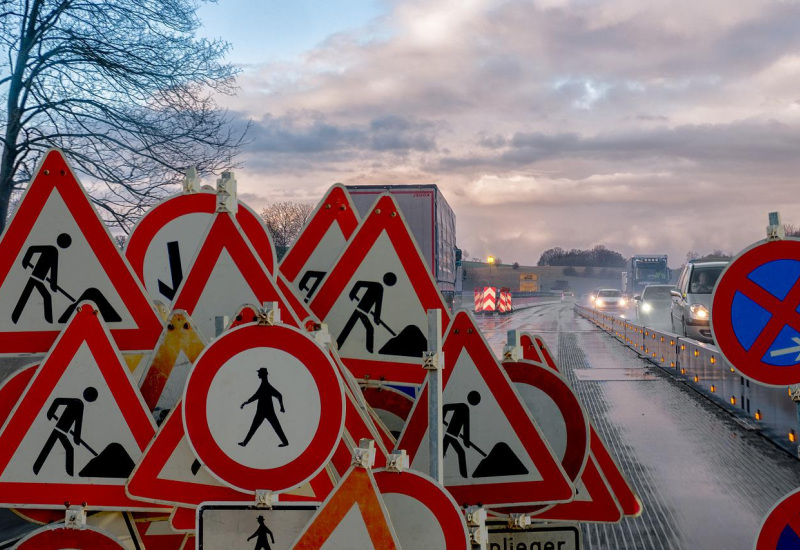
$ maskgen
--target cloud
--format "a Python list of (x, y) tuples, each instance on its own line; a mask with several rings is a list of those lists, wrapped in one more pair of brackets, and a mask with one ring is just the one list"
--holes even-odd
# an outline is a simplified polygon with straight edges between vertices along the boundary
[(800, 2), (665, 1), (614, 0), (598, 3), (578, 0), (496, 1), (423, 0), (390, 4), (388, 13), (363, 28), (337, 33), (300, 58), (248, 67), (240, 80), (241, 93), (227, 105), (242, 120), (253, 119), (252, 142), (242, 158), (241, 189), (264, 199), (320, 196), (329, 183), (438, 183), (457, 212), (459, 242), (474, 255), (489, 251), (523, 263), (535, 262), (542, 250), (555, 246), (584, 248), (596, 244), (619, 247), (622, 253), (650, 252), (643, 245), (681, 259), (687, 250), (737, 250), (762, 237), (766, 211), (780, 209), (786, 221), (800, 225), (800, 204), (795, 188), (800, 166), (800, 54)]

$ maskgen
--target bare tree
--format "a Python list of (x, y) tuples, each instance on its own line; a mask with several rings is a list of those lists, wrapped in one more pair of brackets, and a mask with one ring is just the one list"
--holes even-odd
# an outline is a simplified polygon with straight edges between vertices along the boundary
[(287, 201), (283, 202), (272, 203), (262, 210), (261, 215), (272, 237), (276, 250), (279, 259), (283, 257), (291, 244), (295, 241), (314, 209), (312, 204)]
[(106, 218), (127, 230), (142, 212), (168, 193), (187, 167), (195, 165), (202, 174), (232, 167), (232, 160), (242, 143), (244, 132), (231, 128), (229, 115), (218, 108), (213, 98), (215, 93), (234, 93), (236, 69), (222, 62), (228, 43), (199, 39), (194, 35), (200, 24), (196, 11), (200, 3), (193, 0), (0, 0), (0, 97), (5, 100), (0, 112), (0, 232), (5, 226), (10, 200), (32, 176), (32, 171), (45, 149), (61, 147), (75, 167), (88, 177), (93, 200)]
[(784, 231), (786, 237), (800, 237), (800, 228), (792, 224), (783, 224)]

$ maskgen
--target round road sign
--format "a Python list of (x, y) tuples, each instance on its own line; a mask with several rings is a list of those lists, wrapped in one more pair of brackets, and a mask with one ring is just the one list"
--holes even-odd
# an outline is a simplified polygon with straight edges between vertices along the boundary
[(800, 240), (787, 239), (779, 241), (760, 242), (744, 250), (725, 269), (717, 282), (712, 300), (711, 328), (720, 351), (730, 364), (747, 377), (767, 385), (783, 386), (800, 383), (800, 283)]
[(402, 548), (433, 548), (449, 550), (470, 548), (468, 532), (460, 508), (451, 495), (430, 477), (421, 473), (409, 470), (398, 473), (385, 470), (376, 470), (373, 475), (387, 509)]
[(228, 331), (206, 348), (196, 361), (186, 383), (183, 416), (189, 442), (196, 455), (209, 471), (222, 482), (240, 490), (252, 493), (259, 489), (277, 491), (298, 487), (316, 475), (330, 459), (342, 434), (345, 404), (342, 383), (328, 354), (302, 331), (283, 325), (268, 326), (248, 324)]
[(63, 525), (49, 525), (33, 532), (20, 541), (15, 548), (19, 550), (124, 550), (124, 546), (113, 536), (91, 526), (85, 526), (79, 529), (68, 528)]
[(755, 550), (797, 550), (800, 546), (800, 488), (788, 495), (778, 502), (767, 514), (761, 526), (755, 545)]

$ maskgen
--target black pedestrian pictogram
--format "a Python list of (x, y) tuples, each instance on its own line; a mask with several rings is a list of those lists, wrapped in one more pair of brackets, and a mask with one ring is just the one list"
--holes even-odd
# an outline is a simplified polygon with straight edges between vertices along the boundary
[(300, 291), (307, 291), (305, 298), (304, 297), (305, 302), (308, 302), (315, 292), (320, 283), (326, 274), (326, 272), (321, 271), (307, 270), (299, 282), (298, 287)]
[(481, 402), (480, 392), (470, 391), (467, 397), (467, 403), (453, 403), (447, 404), (442, 407), (443, 420), (452, 412), (449, 422), (443, 422), (447, 428), (443, 436), (443, 456), (451, 448), (457, 453), (459, 472), (462, 478), (468, 478), (467, 459), (465, 448), (471, 448), (478, 452), (483, 458), (472, 474), (472, 478), (495, 477), (527, 474), (528, 470), (512, 450), (506, 442), (496, 443), (488, 454), (479, 447), (472, 441), (470, 433), (470, 406), (475, 407)]
[(265, 518), (262, 516), (258, 516), (257, 520), (259, 525), (257, 529), (247, 540), (248, 541), (256, 537), (256, 545), (254, 550), (271, 550), (270, 544), (267, 539), (268, 535), (271, 540), (271, 544), (275, 544), (274, 536), (265, 523)]
[[(135, 465), (127, 452), (120, 443), (110, 443), (102, 452), (97, 453), (82, 437), (85, 403), (93, 403), (98, 397), (97, 388), (87, 387), (83, 392), (83, 399), (59, 397), (54, 399), (46, 415), (49, 421), (55, 420), (57, 423), (33, 465), (33, 475), (38, 475), (56, 443), (60, 443), (65, 452), (65, 471), (70, 477), (74, 476), (74, 464), (75, 446), (83, 447), (94, 456), (77, 475), (85, 477), (128, 478)], [(61, 416), (56, 416), (62, 406)]]
[(262, 367), (257, 370), (258, 376), (262, 380), (258, 389), (251, 398), (244, 402), (240, 407), (242, 409), (250, 403), (257, 400), (257, 409), (250, 428), (244, 440), (238, 444), (243, 447), (247, 445), (264, 420), (268, 421), (281, 441), (278, 447), (285, 447), (289, 444), (274, 409), (273, 398), (277, 399), (280, 406), (280, 413), (285, 412), (282, 394), (268, 382), (268, 370)]
[[(350, 300), (359, 302), (336, 340), (340, 350), (358, 322), (362, 323), (365, 331), (365, 345), (367, 352), (373, 353), (374, 347), (375, 326), (379, 326), (386, 330), (392, 337), (380, 349), (378, 353), (384, 355), (395, 355), (413, 357), (422, 357), (423, 353), (427, 348), (427, 339), (417, 325), (407, 325), (399, 334), (388, 325), (382, 318), (382, 308), (385, 287), (393, 287), (397, 281), (397, 276), (391, 272), (387, 272), (382, 279), (382, 283), (371, 281), (357, 281), (348, 294)], [(363, 288), (363, 294), (359, 295)]]
[(56, 239), (57, 246), (51, 245), (31, 245), (26, 251), (21, 262), (23, 269), (32, 269), (30, 276), (16, 304), (11, 317), (14, 324), (18, 322), (34, 290), (38, 292), (42, 299), (44, 320), (48, 323), (53, 324), (53, 293), (59, 293), (72, 302), (58, 319), (58, 323), (66, 323), (80, 302), (87, 300), (94, 302), (103, 318), (107, 322), (121, 322), (122, 318), (99, 290), (93, 287), (88, 288), (76, 299), (67, 291), (58, 284), (59, 268), (59, 248), (66, 251), (72, 243), (72, 237), (66, 233), (60, 233)]

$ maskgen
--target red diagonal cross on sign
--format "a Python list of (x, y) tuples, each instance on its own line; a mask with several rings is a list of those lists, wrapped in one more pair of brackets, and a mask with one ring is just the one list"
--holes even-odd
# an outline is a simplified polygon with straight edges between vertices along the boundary
[(800, 303), (800, 279), (796, 281), (784, 300), (780, 300), (764, 289), (747, 278), (741, 286), (740, 291), (772, 315), (769, 321), (749, 350), (751, 356), (759, 359), (763, 357), (785, 325), (788, 325), (800, 333), (800, 315), (796, 310)]
[[(800, 304), (800, 279), (791, 281), (792, 271), (773, 270), (773, 276), (786, 278), (781, 282), (792, 286), (782, 301), (749, 278), (756, 270), (770, 263), (780, 261), (800, 261), (800, 239), (786, 239), (779, 241), (760, 242), (742, 251), (728, 266), (719, 278), (712, 299), (711, 326), (715, 341), (725, 359), (743, 375), (763, 384), (777, 386), (784, 386), (800, 383), (800, 364), (779, 366), (765, 362), (764, 357), (786, 326), (800, 333), (800, 314), (796, 311)], [(733, 303), (737, 293), (741, 293), (771, 316), (747, 350), (734, 329), (733, 316)]]

